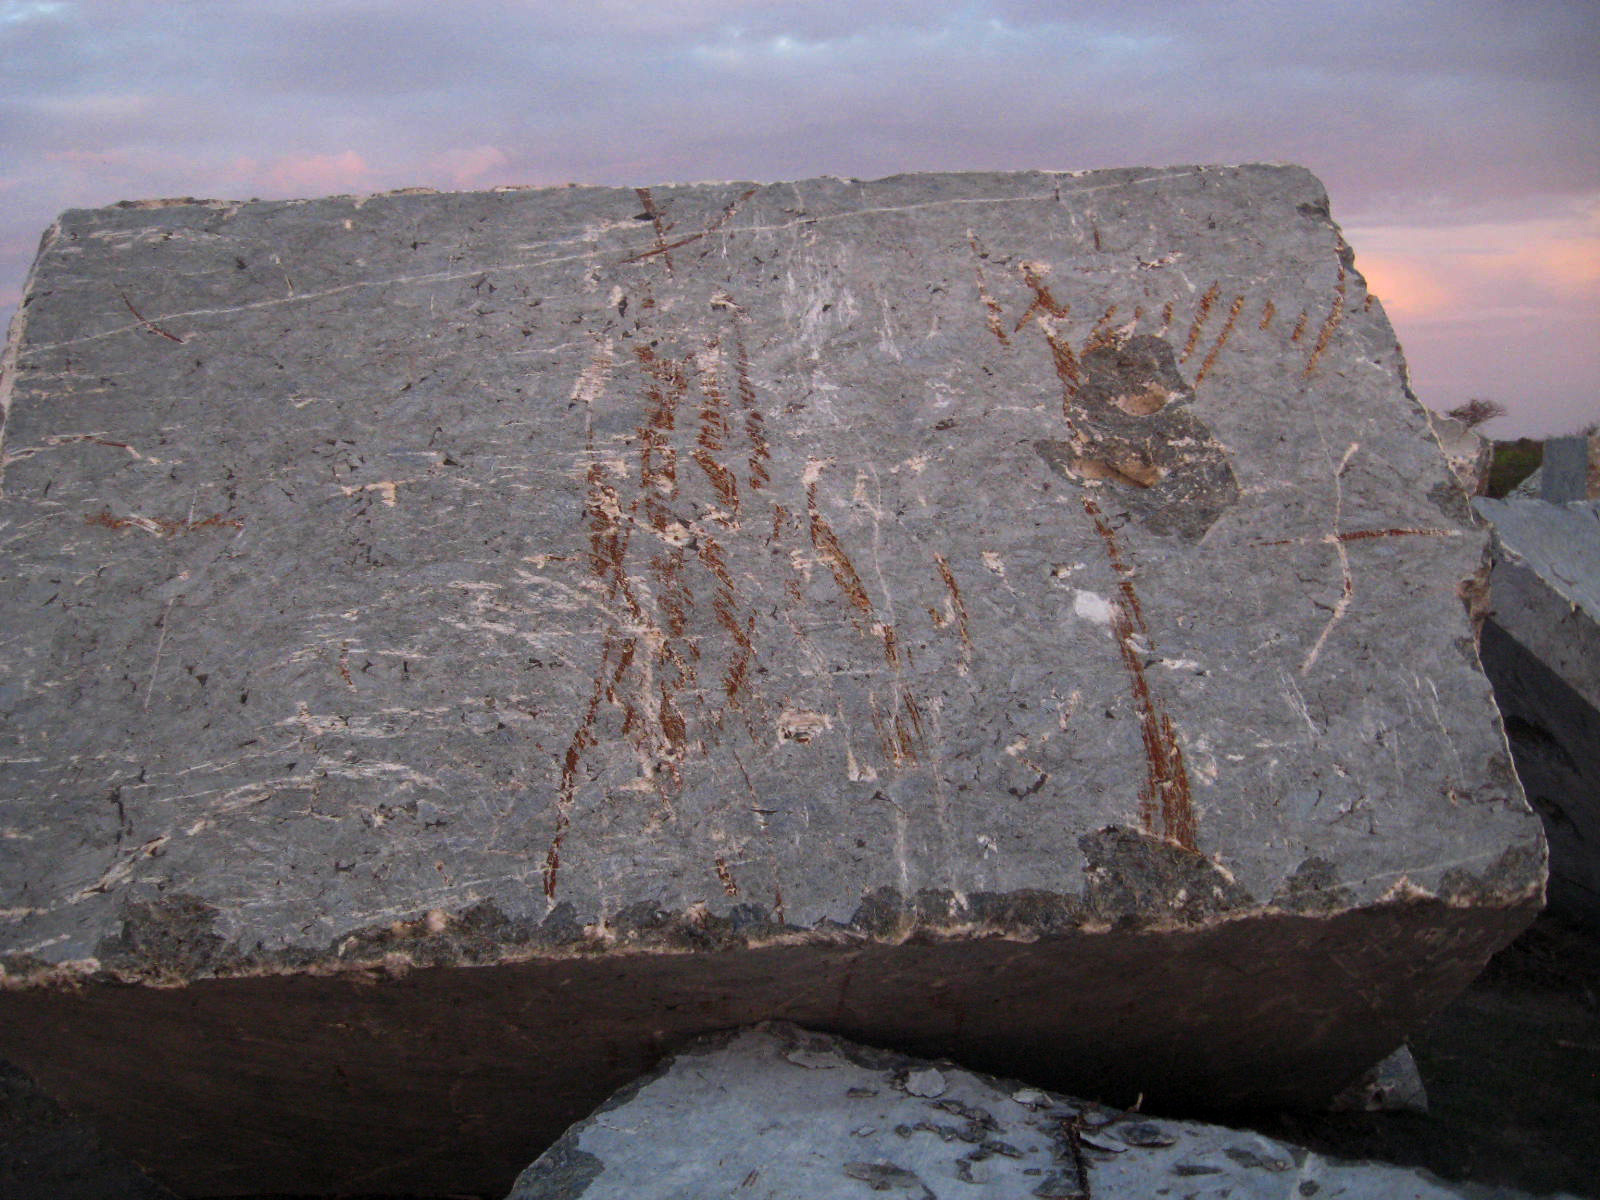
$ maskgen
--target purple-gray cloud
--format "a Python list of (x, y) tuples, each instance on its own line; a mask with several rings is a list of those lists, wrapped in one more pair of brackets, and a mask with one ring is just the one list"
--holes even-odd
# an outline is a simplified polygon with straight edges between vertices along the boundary
[(1269, 160), (1302, 162), (1317, 171), (1408, 348), (1419, 393), (1434, 408), (1486, 393), (1513, 411), (1495, 432), (1552, 432), (1600, 417), (1600, 117), (1600, 8), (1590, 0), (1319, 5), (1213, 0), (1192, 3), (862, 0), (846, 5), (750, 0), (603, 0), (585, 5), (513, 0), (154, 3), (141, 0), (0, 0), (0, 305), (14, 304), (39, 233), (61, 209), (150, 195), (286, 196), (416, 185), (467, 187), (576, 181), (627, 185), (710, 178), (784, 179), (825, 173), (871, 177), (901, 171)]

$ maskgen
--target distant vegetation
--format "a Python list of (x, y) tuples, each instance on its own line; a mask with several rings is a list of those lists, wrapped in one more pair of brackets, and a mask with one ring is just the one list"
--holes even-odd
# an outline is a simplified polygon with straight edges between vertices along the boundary
[[(1524, 437), (1513, 440), (1491, 440), (1493, 455), (1484, 494), (1493, 498), (1504, 498), (1542, 465), (1545, 440)], [(1506, 408), (1496, 401), (1483, 398), (1471, 398), (1466, 402), (1446, 412), (1446, 416), (1473, 428), (1508, 414)], [(1600, 428), (1597, 422), (1578, 432), (1579, 436), (1593, 437)]]
[(1493, 441), (1493, 456), (1485, 492), (1489, 497), (1503, 498), (1527, 478), (1542, 464), (1544, 441), (1525, 437), (1510, 441)]
[(1465, 403), (1450, 410), (1445, 414), (1449, 417), (1462, 422), (1470, 428), (1475, 427), (1488, 421), (1506, 415), (1507, 411), (1504, 406), (1495, 401), (1482, 398), (1472, 398)]
[[(1543, 440), (1520, 438), (1514, 441), (1491, 441), (1493, 455), (1484, 494), (1496, 498), (1503, 498), (1542, 464)], [(1472, 398), (1444, 414), (1472, 429), (1507, 414), (1505, 407), (1496, 401), (1484, 398)]]

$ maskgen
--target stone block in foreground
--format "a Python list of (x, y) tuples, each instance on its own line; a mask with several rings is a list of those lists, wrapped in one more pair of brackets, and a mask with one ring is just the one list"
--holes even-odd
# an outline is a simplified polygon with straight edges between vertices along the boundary
[(913, 1200), (970, 1195), (1000, 1200), (1170, 1196), (1291, 1200), (1309, 1196), (1369, 1200), (1445, 1200), (1492, 1195), (1508, 1200), (1524, 1194), (1507, 1189), (1448, 1184), (1419, 1169), (1334, 1159), (1251, 1132), (1118, 1110), (975, 1074), (950, 1063), (916, 1059), (777, 1023), (709, 1037), (668, 1061), (655, 1075), (629, 1085), (569, 1131), (519, 1177), (507, 1200), (662, 1200), (691, 1196), (750, 1196), (754, 1200), (863, 1200), (876, 1192)]
[(1464, 607), (1486, 544), (1404, 384), (1400, 351), (1306, 171), (1245, 167), (384, 196), (275, 203), (178, 202), (69, 213), (48, 232), (7, 356), (0, 640), (0, 1049), (181, 1191), (465, 1191), (504, 1186), (547, 1140), (687, 1036), (777, 1016), (1118, 1100), (1190, 1107), (1322, 1102), (1465, 983), (1540, 903), (1544, 845), (1512, 772)]

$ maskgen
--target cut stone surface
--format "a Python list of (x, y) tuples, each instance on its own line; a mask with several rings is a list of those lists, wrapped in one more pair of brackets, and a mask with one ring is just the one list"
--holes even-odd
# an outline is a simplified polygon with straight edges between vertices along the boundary
[(48, 232), (7, 350), (0, 604), (0, 1055), (8, 1055), (181, 1191), (464, 1191), (507, 1184), (533, 1151), (686, 1036), (779, 1016), (1129, 1103), (1141, 1092), (1167, 1106), (1320, 1103), (1390, 1050), (1532, 917), (1542, 894), (1545, 848), (1513, 773), (1461, 598), (1477, 586), (1486, 543), (1405, 385), (1400, 352), (1308, 172), (1292, 167), (1229, 167), (384, 196), (267, 203), (164, 202), (68, 213)]
[[(1358, 1200), (1513, 1200), (1525, 1194), (1507, 1188), (1445, 1183), (1422, 1171), (1387, 1164), (1337, 1160), (1251, 1132), (1188, 1121), (1151, 1118), (975, 1074), (946, 1062), (935, 1065), (778, 1023), (705, 1039), (672, 1059), (656, 1074), (626, 1087), (566, 1134), (519, 1177), (507, 1200), (659, 1200), (695, 1196), (748, 1196), (753, 1200), (858, 1200), (878, 1191), (914, 1200), (971, 1195), (1000, 1200), (1175, 1196), (1261, 1200)], [(937, 1075), (938, 1091), (918, 1085)]]
[(1537, 500), (1475, 500), (1474, 504), (1495, 530), (1489, 618), (1484, 627), (1483, 660), (1505, 719), (1516, 766), (1530, 800), (1545, 822), (1550, 848), (1550, 903), (1553, 910), (1600, 929), (1600, 500), (1553, 504)]

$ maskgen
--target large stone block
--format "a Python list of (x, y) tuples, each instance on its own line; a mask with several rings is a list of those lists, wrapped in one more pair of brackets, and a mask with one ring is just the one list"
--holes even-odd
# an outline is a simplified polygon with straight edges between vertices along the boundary
[(1216, 1106), (1320, 1101), (1387, 1051), (1527, 922), (1541, 899), (1544, 844), (1511, 769), (1461, 596), (1476, 586), (1486, 543), (1404, 383), (1400, 351), (1306, 171), (1242, 167), (387, 196), (276, 203), (168, 202), (68, 213), (47, 234), (5, 361), (0, 808), (0, 1048), (180, 1189), (230, 1191), (504, 1186), (535, 1149), (686, 1035), (778, 1016), (1122, 1100)]

